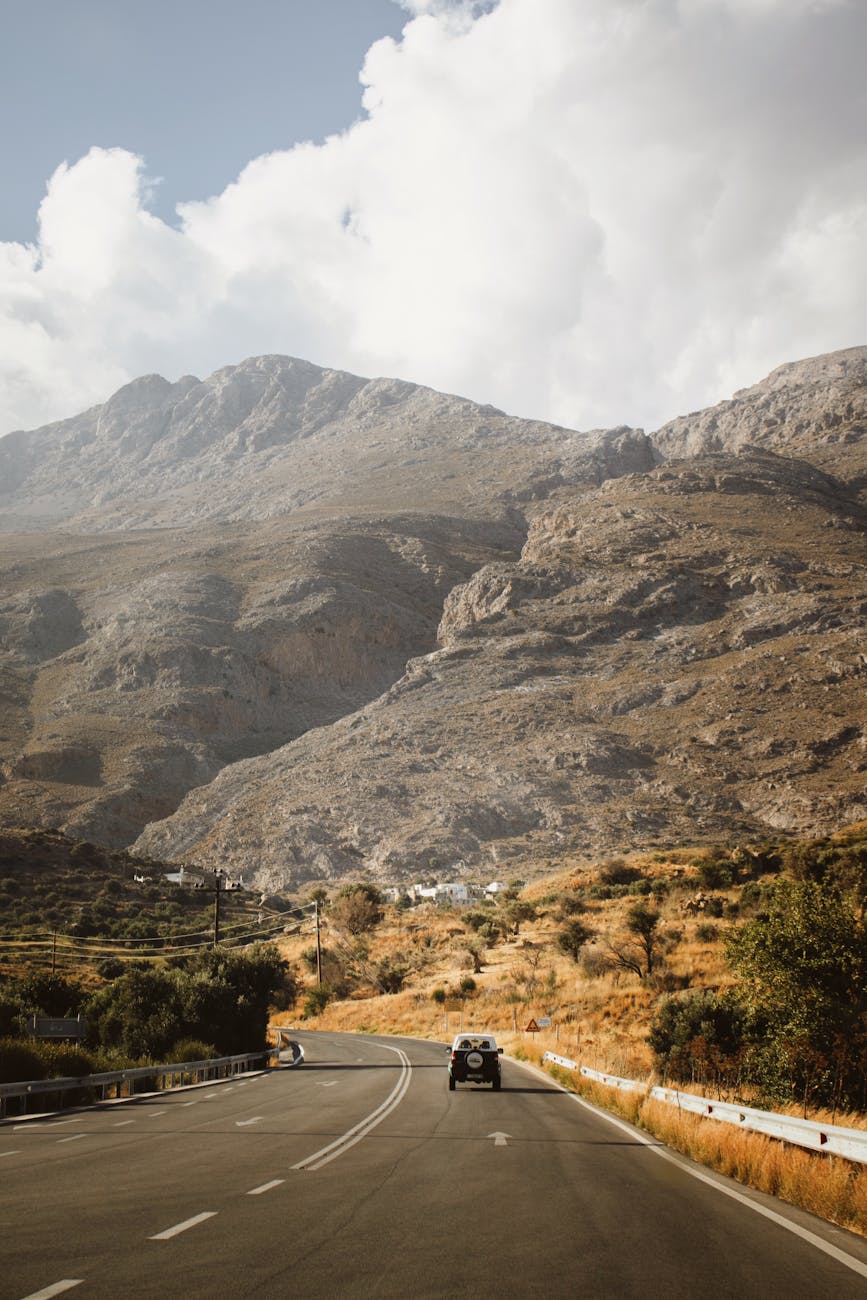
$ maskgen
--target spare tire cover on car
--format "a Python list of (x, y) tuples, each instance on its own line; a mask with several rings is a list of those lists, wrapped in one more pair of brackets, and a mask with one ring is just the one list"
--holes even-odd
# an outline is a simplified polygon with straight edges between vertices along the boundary
[(482, 1068), (484, 1064), (484, 1057), (479, 1051), (469, 1051), (465, 1059), (467, 1067), (473, 1070), (478, 1070)]

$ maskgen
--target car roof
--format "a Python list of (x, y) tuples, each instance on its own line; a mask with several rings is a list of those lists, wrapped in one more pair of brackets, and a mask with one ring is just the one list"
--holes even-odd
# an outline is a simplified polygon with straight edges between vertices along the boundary
[(484, 1041), (492, 1048), (496, 1046), (495, 1036), (491, 1033), (471, 1031), (460, 1033), (454, 1038), (453, 1047), (459, 1047), (465, 1043), (477, 1048)]

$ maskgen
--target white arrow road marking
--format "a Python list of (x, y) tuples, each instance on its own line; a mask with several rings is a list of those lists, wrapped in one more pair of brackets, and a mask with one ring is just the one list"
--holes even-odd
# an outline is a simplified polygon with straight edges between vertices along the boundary
[(408, 1089), (411, 1078), (411, 1065), (408, 1057), (402, 1049), (386, 1047), (386, 1049), (398, 1055), (401, 1061), (401, 1071), (400, 1076), (392, 1091), (382, 1104), (361, 1121), (336, 1140), (300, 1162), (292, 1166), (293, 1170), (315, 1171), (341, 1155), (362, 1139), (397, 1107)]
[(203, 1212), (168, 1229), (149, 1238), (151, 1240), (168, 1240), (181, 1233), (216, 1215), (217, 1212)]
[(271, 1181), (247, 1192), (246, 1194), (251, 1196), (260, 1195), (269, 1191), (278, 1186), (283, 1184), (285, 1180), (281, 1179), (275, 1179)]
[(494, 1138), (494, 1146), (508, 1146), (507, 1139), (512, 1135), (500, 1132), (496, 1132), (486, 1135), (490, 1138)]
[(235, 1124), (238, 1127), (247, 1126), (261, 1121), (265, 1117), (259, 1117), (250, 1118), (244, 1121), (236, 1121)]
[(82, 1283), (83, 1279), (64, 1279), (24, 1298), (24, 1300), (50, 1300), (50, 1298), (58, 1295)]

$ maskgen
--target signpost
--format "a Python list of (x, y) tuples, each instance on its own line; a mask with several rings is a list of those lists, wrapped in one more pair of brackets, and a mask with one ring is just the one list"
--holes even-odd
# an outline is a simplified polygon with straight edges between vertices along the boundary
[(38, 1038), (79, 1039), (83, 1038), (87, 1031), (87, 1024), (81, 1016), (75, 1017), (48, 1017), (32, 1015), (27, 1021), (27, 1031), (30, 1036)]

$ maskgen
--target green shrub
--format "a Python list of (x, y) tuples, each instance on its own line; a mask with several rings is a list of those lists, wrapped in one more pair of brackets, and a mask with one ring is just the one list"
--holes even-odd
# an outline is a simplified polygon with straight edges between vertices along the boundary
[(182, 1038), (173, 1044), (169, 1050), (165, 1064), (170, 1064), (212, 1059), (220, 1056), (214, 1045), (195, 1038)]
[(732, 873), (731, 866), (727, 863), (714, 860), (701, 860), (698, 864), (698, 875), (701, 885), (707, 889), (722, 889), (730, 887), (732, 883)]
[(19, 1082), (46, 1078), (48, 1071), (48, 1065), (36, 1048), (16, 1039), (8, 1038), (0, 1040), (0, 1083)]
[(721, 996), (710, 990), (692, 990), (684, 994), (666, 997), (661, 1003), (651, 1026), (648, 1041), (654, 1053), (656, 1064), (664, 1075), (683, 1082), (729, 1081), (740, 1067), (745, 1037), (745, 1013), (731, 997)]
[(315, 1017), (325, 1010), (334, 995), (332, 989), (326, 984), (317, 984), (308, 990), (305, 997), (303, 1008), (303, 1014), (305, 1018)]
[(94, 1062), (91, 1055), (80, 1048), (66, 1044), (42, 1042), (37, 1049), (45, 1062), (47, 1069), (47, 1077), (80, 1077), (94, 1072)]
[(643, 878), (642, 870), (627, 864), (623, 858), (615, 858), (601, 865), (599, 875), (600, 881), (605, 885), (631, 885)]

